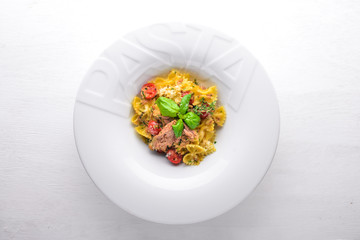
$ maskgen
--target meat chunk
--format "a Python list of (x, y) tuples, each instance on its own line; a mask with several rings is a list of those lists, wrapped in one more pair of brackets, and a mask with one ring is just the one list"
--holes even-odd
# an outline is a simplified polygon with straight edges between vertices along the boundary
[(180, 138), (177, 138), (174, 144), (175, 145), (181, 146), (186, 145), (191, 141), (199, 137), (196, 131), (192, 130), (185, 124), (184, 125), (184, 129), (182, 134)]
[(168, 147), (170, 148), (174, 143), (176, 139), (172, 127), (176, 122), (176, 120), (173, 120), (173, 121), (169, 123), (161, 130), (159, 134), (154, 137), (152, 141), (149, 145), (149, 148), (152, 150), (160, 151), (165, 152)]
[(160, 116), (157, 118), (156, 119), (164, 126), (171, 122), (173, 118), (165, 116)]
[(192, 140), (198, 137), (198, 134), (194, 131), (189, 129), (185, 124), (183, 132), (181, 137), (177, 138), (176, 137), (173, 131), (172, 127), (176, 122), (176, 120), (174, 120), (169, 123), (162, 129), (158, 135), (154, 136), (153, 141), (149, 144), (149, 148), (152, 150), (166, 152), (167, 149), (170, 148), (176, 144), (177, 145), (183, 145), (187, 144)]

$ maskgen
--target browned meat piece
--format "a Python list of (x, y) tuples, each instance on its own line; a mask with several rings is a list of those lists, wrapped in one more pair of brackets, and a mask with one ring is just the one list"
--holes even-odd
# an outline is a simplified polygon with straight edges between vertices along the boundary
[(152, 150), (166, 152), (167, 148), (171, 148), (174, 144), (181, 145), (179, 144), (183, 145), (188, 143), (192, 140), (198, 137), (198, 135), (195, 131), (191, 130), (185, 125), (183, 133), (181, 137), (177, 138), (176, 138), (174, 133), (172, 127), (176, 122), (176, 120), (173, 120), (173, 121), (169, 123), (162, 129), (158, 135), (154, 136), (153, 141), (149, 144), (149, 148)]
[(184, 129), (181, 137), (177, 139), (176, 140), (174, 144), (177, 145), (181, 146), (186, 145), (192, 140), (198, 138), (198, 135), (196, 131), (192, 130), (185, 124), (184, 125)]
[(173, 120), (173, 121), (169, 123), (162, 129), (158, 135), (154, 136), (154, 137), (151, 143), (149, 144), (149, 148), (152, 150), (161, 151), (165, 152), (167, 148), (172, 146), (176, 139), (172, 127), (176, 122), (176, 120)]
[(162, 126), (164, 126), (171, 122), (173, 119), (174, 118), (164, 116), (160, 116), (154, 119), (158, 120), (158, 122), (160, 122)]

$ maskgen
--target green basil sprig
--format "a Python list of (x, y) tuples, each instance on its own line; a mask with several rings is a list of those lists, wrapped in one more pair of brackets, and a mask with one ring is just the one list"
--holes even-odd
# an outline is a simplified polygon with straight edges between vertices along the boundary
[(159, 97), (155, 102), (158, 106), (162, 115), (164, 116), (173, 117), (179, 117), (180, 119), (172, 126), (174, 133), (177, 138), (181, 136), (184, 128), (184, 124), (183, 121), (187, 124), (190, 129), (195, 129), (200, 123), (200, 117), (194, 113), (192, 112), (187, 112), (189, 103), (191, 98), (191, 94), (186, 94), (182, 99), (180, 103), (180, 107), (172, 100), (165, 97)]
[(176, 117), (178, 112), (180, 108), (179, 107), (173, 100), (163, 97), (159, 97), (155, 102), (158, 106), (162, 115), (165, 116), (172, 117)]
[(186, 124), (187, 124), (190, 129), (194, 129), (199, 125), (200, 121), (201, 120), (199, 116), (192, 112), (189, 112), (185, 115), (184, 120)]
[(172, 125), (173, 130), (175, 135), (177, 138), (181, 136), (184, 128), (184, 125), (182, 119), (180, 119), (175, 123), (177, 124)]
[(185, 95), (182, 99), (180, 103), (180, 111), (179, 109), (180, 114), (185, 114), (188, 109), (188, 106), (191, 98), (191, 94), (186, 94), (188, 95)]

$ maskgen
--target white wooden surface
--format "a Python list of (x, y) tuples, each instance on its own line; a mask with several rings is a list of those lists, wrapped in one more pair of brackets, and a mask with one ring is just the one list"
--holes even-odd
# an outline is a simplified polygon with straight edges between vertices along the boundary
[[(209, 1), (205, 2), (185, 0), (181, 1), (89, 1), (1, 0), (0, 5), (0, 239), (202, 239), (360, 239), (360, 2), (356, 0), (348, 1)], [(279, 98), (282, 125), (279, 146), (272, 166), (261, 184), (247, 200), (231, 211), (213, 220), (188, 226), (171, 226), (149, 223), (125, 213), (103, 196), (88, 177), (79, 160), (74, 143), (72, 128), (72, 111), (77, 88), (85, 71), (104, 48), (126, 32), (148, 24), (163, 21), (187, 21), (211, 26), (239, 39), (264, 65), (272, 79)]]

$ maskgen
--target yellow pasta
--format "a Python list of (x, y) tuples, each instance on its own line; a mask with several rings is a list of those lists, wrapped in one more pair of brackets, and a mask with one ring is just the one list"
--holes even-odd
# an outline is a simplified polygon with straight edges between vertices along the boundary
[(212, 141), (206, 140), (202, 142), (201, 145), (205, 150), (204, 154), (203, 152), (204, 156), (205, 156), (210, 154), (216, 151), (216, 149), (214, 143), (210, 142)]
[(217, 125), (222, 126), (224, 125), (226, 118), (226, 112), (224, 107), (222, 106), (220, 107), (215, 109), (215, 110), (212, 116), (213, 119)]
[(155, 78), (154, 80), (150, 81), (150, 82), (155, 84), (157, 88), (160, 88), (166, 86), (168, 83), (169, 85), (169, 83), (168, 79), (159, 77)]
[(204, 153), (205, 153), (205, 149), (198, 145), (194, 145), (190, 144), (186, 146), (186, 147), (189, 152), (189, 153), (184, 156), (183, 161), (185, 164), (190, 165), (199, 165), (200, 163), (204, 158), (203, 152)]
[(140, 106), (141, 100), (140, 98), (136, 96), (136, 98), (135, 96), (132, 102), (132, 105), (134, 110), (137, 114), (141, 114), (140, 110)]
[(189, 153), (187, 154), (183, 157), (183, 162), (187, 165), (199, 165), (202, 160), (204, 159), (204, 155), (194, 155)]
[(152, 110), (151, 109), (155, 102), (154, 100), (149, 100), (151, 101), (141, 101), (140, 105), (139, 110), (144, 113), (148, 113)]
[(205, 150), (201, 147), (197, 145), (191, 144), (190, 144), (186, 146), (187, 150), (191, 153), (194, 154), (200, 154), (204, 152)]
[(213, 138), (215, 134), (214, 131), (211, 131), (207, 130), (206, 129), (205, 134), (203, 138), (203, 140), (208, 141), (209, 141)]
[(177, 153), (178, 153), (182, 155), (184, 155), (189, 152), (186, 147), (186, 145), (184, 146), (179, 146), (175, 148), (177, 149), (175, 149)]
[(217, 101), (217, 90), (216, 86), (212, 86), (212, 87), (205, 89), (199, 88), (195, 88), (195, 96), (194, 103), (195, 105), (200, 103), (202, 98), (203, 99), (208, 103), (211, 103), (215, 101)]
[(180, 84), (183, 91), (191, 91), (195, 94), (196, 94), (196, 90), (199, 88), (198, 85), (197, 85), (193, 82), (187, 79), (185, 79), (180, 83), (182, 84)]
[(211, 142), (215, 142), (216, 134), (216, 132), (214, 132), (212, 136), (209, 140)]
[(204, 120), (203, 121), (198, 127), (199, 136), (199, 140), (200, 142), (204, 140), (210, 140), (214, 133), (214, 122), (211, 117), (210, 119), (209, 117)]
[(136, 125), (139, 125), (140, 123), (140, 119), (139, 118), (140, 116), (136, 113), (132, 116), (131, 121), (132, 123)]
[(137, 133), (144, 137), (148, 139), (151, 139), (151, 134), (147, 131), (147, 127), (143, 125), (142, 125), (135, 127), (135, 131), (136, 129)]
[(140, 98), (136, 97), (135, 97), (133, 101), (133, 106), (135, 113), (138, 117), (137, 122), (133, 115), (132, 121), (136, 126), (142, 122), (147, 122), (150, 120), (152, 113), (153, 110), (152, 109), (154, 105), (155, 101), (153, 100), (147, 101), (149, 100), (140, 100)]
[[(155, 77), (143, 86), (140, 94), (133, 99), (132, 104), (134, 111), (131, 121), (135, 126), (135, 130), (141, 137), (145, 143), (149, 145), (150, 149), (166, 153), (166, 157), (174, 164), (179, 164), (181, 161), (188, 165), (199, 165), (207, 155), (214, 153), (216, 150), (215, 146), (216, 126), (223, 126), (226, 119), (226, 112), (224, 106), (217, 106), (218, 91), (216, 86), (205, 87), (203, 84), (199, 84), (197, 80), (188, 73), (174, 69), (166, 76)], [(189, 96), (185, 113), (180, 114), (176, 113), (171, 117), (164, 115), (156, 100), (161, 97), (172, 100), (174, 104), (179, 106), (183, 97), (191, 93), (191, 99)], [(191, 112), (199, 119), (195, 126), (190, 127), (192, 123), (186, 121), (185, 115)], [(184, 127), (179, 136), (175, 136), (174, 124), (178, 122), (182, 118)]]

